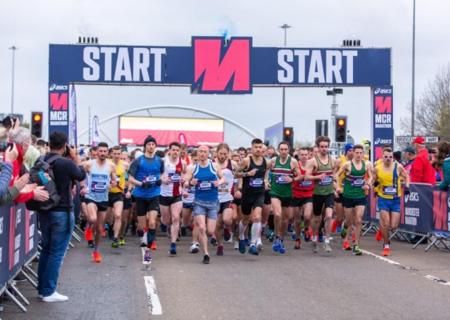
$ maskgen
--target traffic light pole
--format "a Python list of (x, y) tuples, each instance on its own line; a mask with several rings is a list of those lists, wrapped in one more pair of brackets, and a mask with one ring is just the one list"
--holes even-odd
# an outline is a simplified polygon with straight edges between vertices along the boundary
[(336, 94), (333, 94), (333, 101), (331, 105), (331, 122), (330, 139), (332, 143), (332, 145), (336, 145), (336, 118), (338, 106), (336, 96)]

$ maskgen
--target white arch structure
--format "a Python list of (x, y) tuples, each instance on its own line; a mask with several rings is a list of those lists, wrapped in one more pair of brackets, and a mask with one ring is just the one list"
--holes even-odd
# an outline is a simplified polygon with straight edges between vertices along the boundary
[[(217, 113), (195, 107), (178, 105), (154, 105), (152, 106), (140, 107), (123, 112), (117, 113), (106, 118), (100, 121), (99, 124), (103, 124), (108, 122), (121, 116), (141, 111), (148, 110), (167, 109), (184, 110), (193, 111), (205, 114), (217, 118), (221, 119), (231, 124), (239, 129), (243, 131), (253, 138), (257, 137), (251, 130), (245, 127), (231, 119), (227, 117), (221, 115)], [(78, 136), (79, 138), (84, 135), (88, 133), (89, 129), (82, 131)]]

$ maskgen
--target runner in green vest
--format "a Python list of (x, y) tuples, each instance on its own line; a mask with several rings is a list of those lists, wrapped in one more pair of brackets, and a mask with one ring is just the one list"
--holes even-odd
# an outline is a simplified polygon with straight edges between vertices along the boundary
[(337, 170), (336, 163), (329, 154), (329, 150), (330, 138), (323, 136), (319, 136), (316, 140), (316, 145), (319, 149), (318, 155), (309, 160), (307, 164), (306, 175), (306, 179), (313, 180), (316, 184), (313, 195), (313, 217), (312, 221), (313, 237), (312, 242), (313, 246), (313, 250), (316, 254), (318, 251), (318, 235), (321, 222), (324, 220), (325, 233), (324, 250), (329, 254), (332, 250), (330, 245), (331, 223), (334, 205), (335, 191), (335, 183), (334, 174)]
[(272, 248), (274, 252), (278, 252), (284, 254), (286, 251), (283, 240), (286, 232), (289, 221), (292, 217), (291, 198), (292, 200), (292, 187), (291, 185), (293, 181), (299, 181), (301, 177), (299, 173), (297, 160), (289, 155), (290, 145), (286, 142), (281, 142), (278, 147), (279, 156), (271, 160), (269, 167), (270, 169), (270, 192), (272, 208), (274, 214), (276, 238), (273, 244)]
[(341, 178), (344, 182), (343, 191), (340, 186), (336, 192), (343, 194), (343, 203), (345, 214), (345, 224), (344, 228), (354, 226), (354, 235), (355, 240), (352, 249), (348, 241), (350, 232), (346, 232), (343, 244), (343, 250), (352, 250), (354, 255), (361, 255), (362, 252), (359, 246), (359, 242), (362, 225), (362, 219), (367, 201), (366, 199), (372, 180), (372, 166), (370, 162), (363, 159), (364, 155), (364, 147), (361, 145), (354, 145), (354, 156), (353, 160), (346, 162), (339, 170), (336, 174), (338, 181), (338, 186), (342, 185)]

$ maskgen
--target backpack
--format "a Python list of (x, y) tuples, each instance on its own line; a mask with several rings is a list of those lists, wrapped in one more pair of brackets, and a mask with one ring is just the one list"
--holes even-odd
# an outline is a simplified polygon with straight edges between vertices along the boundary
[(49, 199), (43, 202), (32, 200), (26, 202), (26, 206), (28, 210), (35, 211), (48, 211), (58, 206), (60, 200), (60, 196), (58, 193), (54, 178), (53, 168), (52, 167), (55, 161), (62, 157), (59, 155), (55, 155), (44, 161), (44, 155), (38, 158), (29, 172), (30, 178), (30, 183), (35, 183), (39, 186), (44, 186), (44, 188), (49, 194)]

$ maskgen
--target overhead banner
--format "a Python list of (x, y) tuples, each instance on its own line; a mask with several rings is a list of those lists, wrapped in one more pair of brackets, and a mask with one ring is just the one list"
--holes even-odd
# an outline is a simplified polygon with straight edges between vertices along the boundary
[(191, 46), (180, 47), (152, 45), (148, 46), (102, 45), (71, 45), (51, 44), (49, 48), (49, 107), (50, 113), (49, 132), (67, 128), (67, 97), (69, 84), (150, 85), (182, 85), (189, 86), (193, 92), (207, 94), (236, 94), (251, 93), (254, 86), (355, 86), (378, 87), (391, 85), (391, 50), (387, 48), (297, 48), (253, 47), (253, 39), (249, 37), (236, 37), (226, 40), (222, 37), (195, 37), (191, 38)]
[(372, 147), (372, 160), (374, 161), (378, 159), (382, 156), (382, 148), (387, 145), (393, 147), (394, 138), (393, 119), (393, 90), (392, 86), (385, 86), (383, 87), (376, 87), (372, 88), (372, 103), (373, 107), (372, 112), (373, 119), (372, 120), (372, 136), (373, 140)]
[(220, 119), (204, 119), (182, 118), (146, 117), (137, 117), (121, 116), (119, 123), (119, 144), (131, 144), (142, 145), (145, 139), (148, 135), (152, 135), (157, 140), (157, 144), (161, 146), (167, 146), (172, 142), (176, 142), (183, 143), (189, 146), (197, 146), (203, 144), (212, 145), (216, 145), (224, 141), (224, 121)]

